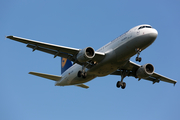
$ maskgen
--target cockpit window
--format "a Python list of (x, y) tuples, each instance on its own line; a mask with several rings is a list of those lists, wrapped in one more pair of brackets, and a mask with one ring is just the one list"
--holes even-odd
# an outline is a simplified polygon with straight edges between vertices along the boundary
[(138, 30), (144, 28), (153, 28), (150, 26), (142, 26), (138, 28)]
[(146, 26), (146, 28), (153, 28), (150, 26)]

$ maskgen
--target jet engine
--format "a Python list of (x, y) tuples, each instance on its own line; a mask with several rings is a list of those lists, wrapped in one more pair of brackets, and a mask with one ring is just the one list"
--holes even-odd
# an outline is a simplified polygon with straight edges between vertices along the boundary
[(154, 66), (151, 64), (146, 64), (142, 66), (136, 71), (136, 77), (141, 78), (145, 78), (151, 76), (154, 72)]
[(89, 47), (87, 47), (83, 49), (77, 54), (77, 60), (82, 63), (90, 60), (95, 56), (95, 52), (93, 48)]

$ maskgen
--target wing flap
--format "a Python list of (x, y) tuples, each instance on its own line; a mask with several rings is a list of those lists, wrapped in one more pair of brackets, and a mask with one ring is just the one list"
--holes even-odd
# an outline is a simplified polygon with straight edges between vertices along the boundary
[[(36, 47), (36, 50), (37, 50), (48, 53), (54, 55), (54, 58), (57, 56), (63, 57), (68, 59), (72, 61), (74, 61), (73, 57), (72, 56), (72, 55), (64, 53), (65, 52), (59, 52), (56, 50), (49, 49), (42, 47)], [(35, 47), (34, 45), (28, 44), (27, 47), (34, 49)]]
[(62, 77), (60, 76), (53, 75), (41, 73), (35, 72), (29, 72), (29, 74), (30, 74), (41, 77), (55, 81), (57, 81), (61, 80)]

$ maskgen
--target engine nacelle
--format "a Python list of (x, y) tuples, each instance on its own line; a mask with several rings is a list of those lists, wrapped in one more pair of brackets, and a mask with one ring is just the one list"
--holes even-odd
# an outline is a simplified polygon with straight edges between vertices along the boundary
[(136, 76), (139, 78), (145, 78), (151, 76), (154, 72), (154, 66), (151, 64), (146, 64), (142, 66), (136, 71)]
[(95, 56), (95, 52), (93, 48), (89, 47), (82, 49), (77, 55), (77, 60), (82, 63), (90, 60)]

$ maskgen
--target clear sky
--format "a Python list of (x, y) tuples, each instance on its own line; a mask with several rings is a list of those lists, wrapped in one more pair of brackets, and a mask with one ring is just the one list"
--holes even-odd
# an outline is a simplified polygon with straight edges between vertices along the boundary
[[(180, 58), (179, 54), (180, 50), (180, 13), (180, 1), (176, 0), (152, 0), (148, 1), (140, 0), (132, 0), (128, 1), (116, 0), (51, 0), (0, 0), (0, 7), (0, 62), (0, 120), (74, 120), (88, 120), (97, 119), (101, 120), (120, 119), (130, 120), (134, 119), (157, 120), (179, 120), (180, 108), (180, 86), (179, 82), (180, 78)], [(25, 44), (7, 39), (5, 41), (5, 36), (12, 35), (54, 44), (77, 48), (81, 49), (90, 46), (96, 50), (125, 32), (131, 28), (141, 24), (149, 24), (158, 30), (158, 36), (155, 42), (149, 47), (141, 53), (142, 61), (140, 64), (150, 63), (154, 65), (156, 72), (178, 81), (175, 87), (171, 84), (163, 82), (158, 83), (153, 85), (152, 82), (144, 80), (139, 81), (131, 77), (126, 77), (125, 81), (127, 85), (125, 90), (116, 88), (116, 82), (121, 79), (120, 76), (109, 76), (97, 78), (85, 84), (91, 88), (85, 89), (73, 86), (65, 87), (60, 87), (54, 86), (54, 81), (27, 74), (28, 72), (33, 71), (58, 75), (61, 73), (60, 66), (60, 58), (53, 58), (52, 55), (38, 51), (32, 52), (32, 49), (27, 48)], [(130, 59), (135, 62), (135, 56)]]

